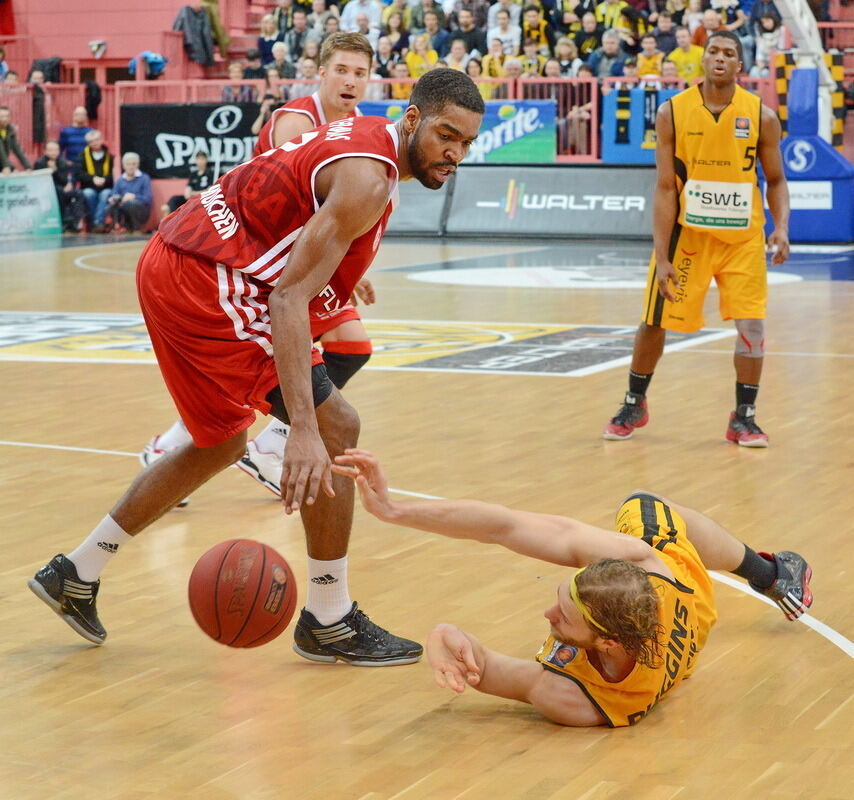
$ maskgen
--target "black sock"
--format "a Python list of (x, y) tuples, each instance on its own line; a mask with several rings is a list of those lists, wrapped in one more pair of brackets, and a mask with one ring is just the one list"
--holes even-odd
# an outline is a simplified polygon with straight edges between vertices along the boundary
[(629, 391), (635, 394), (644, 395), (646, 394), (649, 384), (653, 376), (653, 373), (647, 374), (641, 374), (630, 370), (629, 375)]
[(777, 578), (777, 571), (776, 562), (768, 560), (759, 555), (745, 544), (745, 554), (742, 562), (736, 569), (732, 570), (733, 573), (748, 580), (752, 586), (761, 590), (770, 586)]
[(753, 385), (744, 383), (736, 382), (736, 406), (747, 405), (755, 405), (759, 387), (758, 385)]

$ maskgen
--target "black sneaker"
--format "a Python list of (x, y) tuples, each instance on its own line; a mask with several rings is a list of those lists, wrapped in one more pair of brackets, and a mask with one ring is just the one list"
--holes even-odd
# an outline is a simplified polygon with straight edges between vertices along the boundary
[(631, 438), (635, 429), (645, 426), (649, 420), (648, 406), (645, 395), (627, 392), (623, 404), (617, 414), (606, 424), (602, 437), (609, 440), (622, 440)]
[(65, 621), (76, 632), (89, 641), (101, 645), (108, 635), (97, 617), (96, 598), (101, 581), (90, 582), (82, 581), (78, 576), (75, 565), (62, 554), (58, 554), (28, 581), (28, 585), (32, 592), (43, 601)]
[(339, 621), (330, 625), (321, 625), (314, 616), (303, 608), (295, 628), (293, 648), (296, 653), (309, 660), (332, 663), (338, 660), (357, 666), (388, 666), (414, 663), (420, 660), (424, 649), (416, 642), (395, 636), (375, 624), (353, 603), (351, 610)]
[(799, 554), (789, 551), (782, 551), (775, 554), (759, 553), (759, 555), (775, 564), (777, 571), (777, 578), (769, 587), (762, 589), (750, 582), (751, 588), (774, 601), (781, 609), (788, 620), (793, 621), (806, 612), (813, 602), (813, 597), (809, 584), (813, 570)]
[(768, 446), (768, 437), (755, 422), (755, 406), (744, 404), (737, 407), (736, 411), (731, 412), (725, 438), (729, 441), (745, 447), (758, 448), (764, 448)]

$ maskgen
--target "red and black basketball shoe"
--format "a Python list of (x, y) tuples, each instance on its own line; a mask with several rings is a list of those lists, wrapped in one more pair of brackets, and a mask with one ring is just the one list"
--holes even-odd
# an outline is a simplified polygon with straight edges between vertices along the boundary
[(602, 437), (609, 440), (623, 440), (631, 437), (635, 429), (645, 426), (649, 420), (648, 406), (645, 395), (635, 393), (628, 391), (625, 396), (624, 402), (617, 414), (609, 422), (605, 427)]
[(750, 582), (751, 588), (772, 600), (779, 606), (788, 620), (792, 621), (804, 614), (813, 602), (813, 597), (809, 584), (813, 570), (799, 554), (789, 551), (782, 551), (775, 554), (759, 553), (760, 556), (775, 564), (777, 571), (777, 577), (769, 587), (763, 589)]

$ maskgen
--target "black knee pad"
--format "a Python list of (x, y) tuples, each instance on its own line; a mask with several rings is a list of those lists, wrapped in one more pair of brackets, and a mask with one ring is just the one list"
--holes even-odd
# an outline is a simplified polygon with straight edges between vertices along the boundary
[[(312, 366), (312, 381), (313, 403), (315, 408), (322, 404), (332, 393), (334, 386), (328, 375), (324, 364)], [(277, 386), (269, 392), (266, 398), (271, 405), (270, 414), (286, 424), (291, 423), (284, 402), (280, 386)]]
[(330, 380), (340, 391), (346, 384), (368, 361), (371, 357), (371, 353), (344, 353), (324, 351), (323, 357), (327, 372)]

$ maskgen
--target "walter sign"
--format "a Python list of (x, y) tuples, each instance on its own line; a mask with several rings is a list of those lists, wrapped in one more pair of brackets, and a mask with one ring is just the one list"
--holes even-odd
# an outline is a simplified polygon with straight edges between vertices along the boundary
[(251, 132), (251, 126), (258, 113), (258, 104), (138, 104), (126, 105), (121, 108), (121, 152), (134, 151), (141, 155), (142, 169), (155, 178), (188, 178), (196, 153), (203, 152), (208, 155), (211, 166), (220, 174), (249, 159), (257, 139)]

